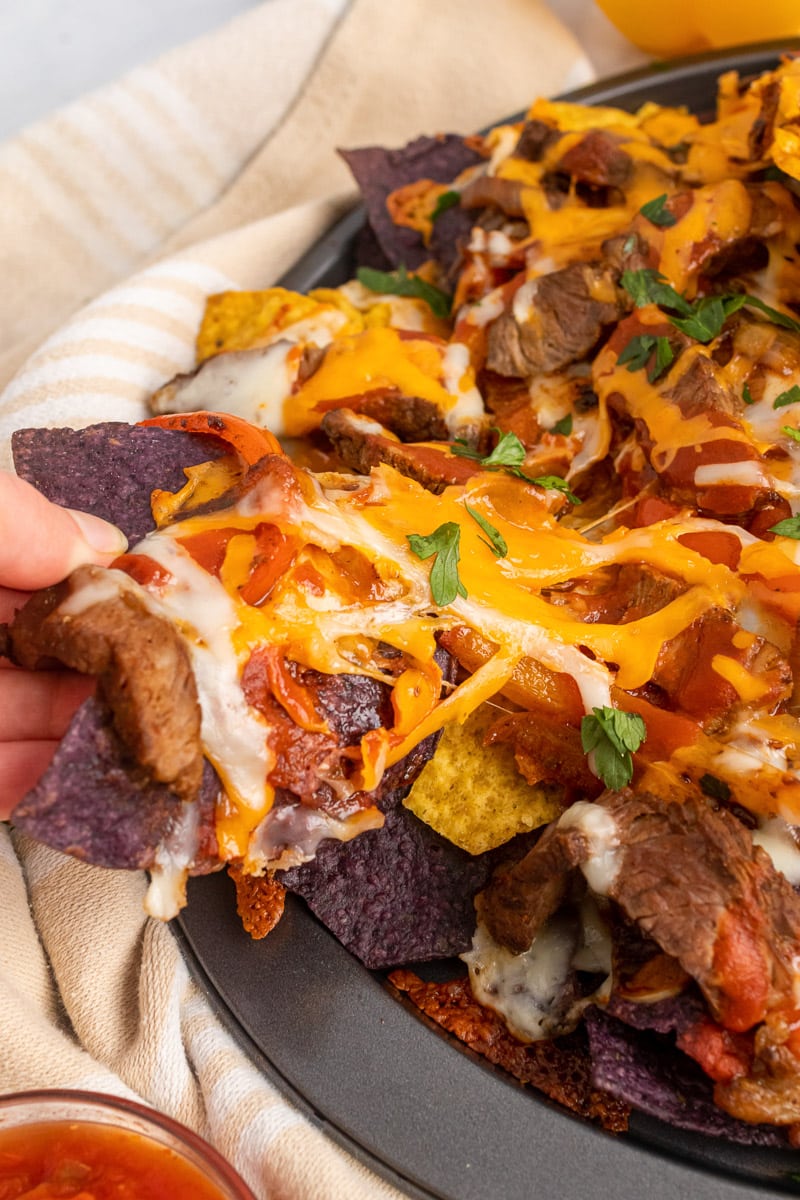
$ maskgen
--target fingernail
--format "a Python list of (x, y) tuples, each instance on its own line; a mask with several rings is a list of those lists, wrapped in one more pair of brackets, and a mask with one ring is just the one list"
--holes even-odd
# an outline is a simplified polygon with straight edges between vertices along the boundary
[(123, 553), (127, 548), (127, 538), (117, 527), (93, 515), (69, 509), (70, 515), (77, 525), (86, 543), (96, 552), (108, 555), (115, 555)]

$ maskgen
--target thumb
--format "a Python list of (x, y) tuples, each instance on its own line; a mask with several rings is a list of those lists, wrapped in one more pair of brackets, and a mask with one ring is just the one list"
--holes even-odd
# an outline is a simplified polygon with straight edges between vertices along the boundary
[(28, 483), (6, 472), (0, 472), (0, 586), (22, 590), (29, 590), (50, 585), (64, 578), (77, 566), (86, 562), (106, 563), (125, 550), (127, 544), (125, 536), (114, 526), (94, 516), (62, 508), (50, 502)]

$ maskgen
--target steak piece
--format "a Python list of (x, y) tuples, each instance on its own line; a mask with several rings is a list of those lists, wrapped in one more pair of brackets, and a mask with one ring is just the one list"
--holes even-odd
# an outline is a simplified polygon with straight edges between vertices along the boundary
[(381, 425), (368, 418), (344, 408), (329, 411), (322, 420), (321, 427), (332, 443), (337, 453), (348, 469), (367, 476), (372, 468), (386, 462), (402, 474), (416, 480), (429, 490), (437, 494), (450, 484), (462, 484), (479, 470), (480, 466), (468, 458), (457, 457), (431, 446), (415, 444), (404, 444), (393, 439)]
[(559, 160), (556, 169), (564, 172), (577, 182), (599, 187), (611, 187), (622, 188), (630, 179), (633, 168), (633, 162), (630, 156), (621, 146), (618, 138), (606, 130), (596, 129), (588, 131), (579, 141), (572, 144)]
[(136, 585), (125, 574), (88, 565), (77, 568), (65, 582), (33, 595), (8, 626), (0, 627), (0, 652), (21, 667), (35, 671), (59, 663), (83, 673), (98, 676), (98, 693), (113, 712), (114, 727), (133, 760), (146, 770), (153, 781), (167, 784), (182, 800), (196, 797), (204, 768), (200, 734), (200, 708), (189, 656), (181, 637), (171, 623), (149, 612)]
[(555, 823), (547, 827), (534, 848), (521, 860), (510, 868), (498, 872), (487, 889), (476, 897), (476, 908), (479, 920), (486, 925), (492, 938), (516, 954), (525, 953), (549, 917), (559, 908), (569, 889), (573, 870), (589, 856), (589, 842), (578, 829), (562, 829)]
[(769, 1012), (794, 1008), (795, 961), (800, 940), (800, 898), (761, 848), (753, 844), (750, 831), (725, 809), (714, 811), (700, 794), (676, 791), (668, 797), (626, 789), (617, 793), (608, 791), (591, 805), (574, 806), (549, 830), (523, 860), (494, 880), (479, 900), (478, 909), (492, 936), (517, 954), (528, 948), (538, 929), (559, 904), (567, 885), (562, 878), (580, 864), (591, 881), (603, 880), (605, 894), (698, 983), (715, 1019), (728, 1030), (745, 1031), (763, 1021)]
[(510, 311), (506, 311), (488, 326), (487, 368), (502, 375), (526, 378), (537, 373), (554, 371), (585, 358), (599, 342), (606, 327), (618, 320), (626, 310), (627, 300), (618, 288), (618, 273), (602, 263), (576, 263), (537, 280), (529, 313), (522, 322)]

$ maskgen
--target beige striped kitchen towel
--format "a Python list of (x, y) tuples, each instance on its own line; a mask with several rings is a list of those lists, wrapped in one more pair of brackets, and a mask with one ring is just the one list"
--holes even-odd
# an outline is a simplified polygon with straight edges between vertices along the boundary
[[(400, 142), (423, 131), (470, 130), (524, 107), (533, 97), (587, 81), (589, 64), (571, 36), (537, 0), (351, 0), (269, 0), (240, 19), (34, 126), (0, 151), (1, 360), (0, 444), (7, 467), (9, 433), (20, 426), (142, 418), (148, 392), (192, 361), (194, 336), (206, 294), (233, 286), (265, 286), (273, 281), (353, 198), (334, 146)], [(263, 1200), (370, 1200), (399, 1194), (325, 1137), (258, 1072), (222, 1027), (188, 973), (169, 928), (143, 917), (141, 875), (92, 869), (0, 828), (0, 1091), (46, 1086), (78, 1086), (136, 1096), (197, 1128), (232, 1161)]]

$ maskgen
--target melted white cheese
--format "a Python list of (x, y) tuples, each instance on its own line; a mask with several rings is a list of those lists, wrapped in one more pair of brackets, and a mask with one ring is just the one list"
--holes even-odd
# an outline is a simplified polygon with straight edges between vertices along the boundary
[(775, 868), (784, 875), (793, 886), (800, 886), (800, 847), (792, 833), (789, 825), (780, 817), (763, 820), (753, 835), (754, 844), (761, 846), (768, 854)]
[(219, 411), (241, 417), (260, 427), (268, 428), (279, 437), (284, 432), (283, 409), (298, 374), (299, 356), (293, 343), (283, 338), (268, 346), (217, 355), (206, 361), (193, 376), (169, 385), (164, 394), (164, 402), (158, 405), (159, 411), (188, 412), (199, 410)]
[(560, 818), (558, 824), (561, 829), (573, 828), (579, 830), (589, 844), (589, 857), (580, 866), (590, 888), (598, 896), (607, 896), (615, 881), (621, 866), (618, 829), (612, 816), (603, 808), (590, 802), (580, 801), (573, 804)]

